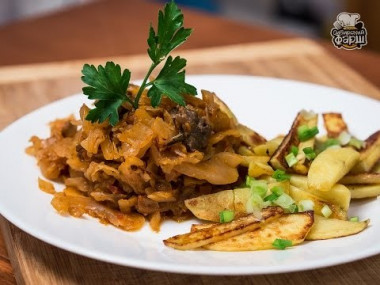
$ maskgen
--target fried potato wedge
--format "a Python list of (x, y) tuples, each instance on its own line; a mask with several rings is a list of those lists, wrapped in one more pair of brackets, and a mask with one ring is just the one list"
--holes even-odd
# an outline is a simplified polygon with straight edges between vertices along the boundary
[(210, 221), (219, 222), (219, 213), (224, 210), (231, 210), (235, 211), (234, 200), (234, 190), (226, 190), (215, 193), (206, 195), (199, 196), (191, 199), (185, 200), (185, 204), (188, 209), (194, 214), (194, 216), (200, 219)]
[(324, 125), (327, 132), (327, 136), (331, 138), (337, 138), (344, 131), (348, 131), (347, 125), (343, 119), (342, 115), (339, 113), (326, 113), (322, 114), (324, 122)]
[(314, 210), (316, 214), (321, 215), (322, 215), (321, 209), (326, 205), (332, 210), (331, 218), (341, 219), (342, 220), (346, 220), (347, 218), (347, 212), (339, 206), (335, 204), (333, 204), (316, 196), (315, 195), (291, 185), (290, 188), (290, 195), (297, 204), (301, 201), (304, 200), (309, 200), (313, 201), (314, 205)]
[(362, 174), (348, 175), (347, 175), (340, 180), (339, 183), (344, 184), (380, 184), (380, 173), (360, 173)]
[(248, 145), (249, 146), (253, 148), (258, 145), (262, 144), (266, 142), (266, 139), (262, 136), (248, 127), (244, 125), (240, 124), (238, 124), (237, 129), (240, 133), (242, 141)]
[(253, 161), (251, 162), (250, 163), (248, 169), (248, 175), (255, 178), (259, 177), (263, 175), (272, 175), (274, 171), (271, 166), (270, 166), (266, 163)]
[(269, 156), (261, 155), (251, 155), (247, 156), (243, 156), (243, 161), (240, 165), (248, 167), (248, 175), (255, 178), (264, 175), (272, 175), (274, 171), (273, 171), (272, 167), (269, 166), (268, 163), (270, 157)]
[(327, 219), (323, 217), (315, 215), (314, 220), (314, 224), (309, 232), (306, 237), (306, 240), (322, 240), (343, 237), (356, 234), (364, 230), (369, 225), (369, 220), (358, 222), (354, 222), (335, 219)]
[(261, 220), (252, 215), (245, 216), (228, 223), (217, 224), (205, 229), (203, 229), (188, 233), (175, 236), (164, 240), (164, 244), (170, 247), (177, 249), (186, 250), (198, 248), (203, 246), (233, 237), (247, 232), (256, 230), (265, 224), (279, 218), (284, 213), (281, 207), (269, 207), (262, 210)]
[(261, 156), (272, 156), (281, 143), (283, 139), (284, 138), (280, 136), (268, 141), (253, 148), (254, 153)]
[(358, 152), (351, 148), (328, 148), (317, 156), (310, 166), (308, 174), (308, 186), (311, 190), (322, 191), (329, 191), (342, 177), (348, 173), (351, 169), (358, 161), (360, 156)]
[(234, 196), (234, 207), (235, 217), (243, 216), (244, 215), (248, 214), (247, 211), (247, 204), (250, 200), (251, 202), (252, 193), (251, 189), (247, 188), (238, 188), (233, 190)]
[[(313, 212), (305, 212), (293, 214), (285, 214), (277, 219), (265, 224), (259, 229), (241, 234), (237, 236), (203, 246), (205, 249), (220, 251), (249, 251), (271, 249), (273, 248), (273, 243), (275, 239), (282, 239), (291, 240), (294, 246), (295, 245), (302, 243), (312, 226), (314, 221)], [(204, 225), (197, 225), (192, 227), (192, 230), (203, 228), (205, 228)], [(211, 225), (205, 225), (208, 227)]]
[[(232, 210), (235, 214), (235, 218), (238, 218), (247, 215), (247, 204), (251, 199), (252, 191), (248, 188), (237, 188), (233, 190), (226, 190), (211, 194), (205, 195), (200, 196), (192, 199), (185, 200), (185, 205), (197, 218), (208, 221), (219, 222), (219, 213), (224, 210)], [(280, 183), (282, 184), (276, 183), (284, 186), (284, 189), (287, 193), (289, 187), (286, 187), (286, 183)], [(268, 185), (275, 185), (274, 183)]]
[(217, 225), (217, 223), (207, 223), (203, 224), (192, 224), (191, 227), (190, 232), (194, 232), (198, 230), (209, 228), (215, 225)]
[[(284, 157), (290, 152), (291, 145), (298, 146), (301, 150), (309, 146), (313, 147), (314, 142), (314, 138), (304, 142), (300, 142), (298, 136), (298, 128), (303, 125), (305, 125), (309, 127), (313, 127), (317, 125), (317, 121), (318, 115), (311, 112), (307, 112), (303, 110), (304, 111), (299, 112), (294, 120), (290, 130), (284, 138), (279, 146), (273, 154), (270, 159), (269, 164), (275, 169), (287, 170), (289, 167)], [(308, 170), (308, 167), (305, 163), (305, 157), (296, 157), (299, 161), (293, 168), (294, 172), (302, 174), (306, 174)], [(301, 155), (304, 153), (300, 150), (299, 154)]]
[(378, 160), (378, 161), (374, 166), (372, 170), (371, 168), (371, 172), (374, 173), (379, 173), (380, 175), (380, 160)]
[(318, 191), (309, 189), (307, 176), (295, 175), (291, 175), (290, 180), (290, 184), (314, 195), (321, 199), (341, 207), (343, 210), (347, 211), (349, 207), (351, 199), (351, 193), (349, 189), (345, 186), (341, 184), (337, 184), (332, 187), (330, 191)]
[(380, 195), (380, 184), (376, 184), (374, 185), (347, 185), (348, 188), (351, 192), (351, 197), (354, 199), (359, 199), (372, 198), (376, 197)]
[(221, 99), (213, 92), (212, 92), (205, 90), (201, 90), (202, 96), (208, 96), (213, 98), (215, 103), (219, 106), (220, 110), (227, 115), (228, 118), (232, 121), (234, 125), (238, 125), (238, 120), (234, 114), (225, 102)]
[(360, 152), (360, 158), (358, 163), (354, 167), (351, 171), (351, 173), (355, 174), (360, 173), (370, 172), (373, 167), (380, 159), (380, 131), (377, 131), (366, 139), (365, 142), (365, 146)]
[(256, 163), (260, 163), (267, 164), (267, 161), (268, 163), (270, 157), (268, 156), (254, 155), (251, 155), (247, 156), (243, 156), (243, 161), (240, 165), (248, 167), (252, 162)]

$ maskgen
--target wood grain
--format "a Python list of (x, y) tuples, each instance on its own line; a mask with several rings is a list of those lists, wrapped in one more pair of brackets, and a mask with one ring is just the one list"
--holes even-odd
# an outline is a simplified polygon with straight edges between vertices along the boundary
[[(80, 6), (53, 14), (48, 14), (38, 18), (30, 18), (4, 26), (0, 26), (0, 44), (0, 61), (0, 65), (9, 65), (71, 60), (76, 59), (102, 57), (111, 57), (121, 55), (132, 55), (146, 50), (147, 23), (155, 20), (157, 16), (157, 11), (163, 4), (152, 1), (136, 0), (103, 0)], [(185, 14), (185, 26), (195, 28), (191, 38), (181, 49), (192, 49), (244, 43), (261, 42), (270, 40), (295, 38), (294, 35), (256, 24), (252, 25), (246, 23), (234, 21), (182, 7)], [(374, 68), (380, 65), (380, 55), (372, 52), (367, 46), (360, 50), (337, 50), (329, 40), (323, 42), (325, 47), (334, 55), (365, 77), (369, 81), (380, 87), (380, 68)], [(369, 42), (373, 41), (374, 34), (370, 33)], [(371, 7), (368, 5), (363, 3), (362, 7)], [(298, 50), (294, 52), (303, 52)]]
[[(380, 279), (380, 255), (349, 264), (297, 273), (270, 275), (229, 277), (225, 276), (214, 277), (210, 276), (171, 274), (117, 266), (79, 256), (49, 245), (32, 237), (1, 218), (0, 223), (17, 282), (21, 284), (179, 284), (256, 284), (291, 284), (308, 283), (377, 284)], [(208, 73), (249, 74), (294, 79), (342, 88), (380, 99), (380, 93), (374, 86), (344, 64), (334, 58), (322, 48), (311, 41), (296, 39), (283, 41), (184, 51), (180, 54), (189, 60), (188, 73), (195, 74)], [(85, 60), (61, 63), (35, 64), (30, 66), (8, 67), (0, 68), (0, 128), (4, 127), (22, 115), (47, 103), (79, 91), (81, 87), (79, 76), (81, 66)], [(124, 65), (131, 66), (137, 77), (141, 77), (146, 67), (146, 60), (141, 55), (114, 58)], [(0, 252), (0, 284), (13, 284), (14, 280), (10, 272), (6, 253), (3, 248)], [(86, 60), (93, 63), (104, 62), (104, 58), (95, 58)]]
[[(335, 59), (321, 47), (312, 41), (304, 39), (294, 39), (290, 40), (279, 40), (260, 43), (227, 46), (216, 48), (209, 48), (185, 51), (180, 54), (188, 59), (187, 74), (251, 74), (261, 76), (267, 76), (311, 82), (344, 89), (375, 98), (380, 98), (379, 91), (376, 87), (346, 65)], [(80, 80), (80, 71), (84, 63), (100, 64), (110, 60), (117, 62), (123, 67), (132, 67), (133, 80), (143, 77), (149, 65), (147, 55), (135, 55), (106, 58), (98, 58), (70, 61), (4, 67), (0, 67), (0, 107), (0, 128), (49, 101), (53, 101), (68, 95), (80, 92), (82, 84)], [(25, 104), (25, 94), (35, 94), (34, 99)], [(24, 107), (22, 108), (10, 108), (15, 105)]]
[[(147, 44), (148, 26), (150, 22), (155, 22), (157, 18), (157, 11), (163, 7), (161, 1), (123, 0), (99, 1), (43, 17), (28, 19), (5, 26), (0, 27), (0, 42), (5, 43), (0, 45), (0, 65), (12, 65), (24, 63), (46, 62), (101, 57), (107, 57), (136, 54), (146, 50)], [(289, 38), (293, 36), (285, 33), (263, 27), (257, 27), (228, 20), (182, 7), (185, 15), (185, 26), (195, 29), (190, 40), (181, 49), (191, 49), (233, 44)]]

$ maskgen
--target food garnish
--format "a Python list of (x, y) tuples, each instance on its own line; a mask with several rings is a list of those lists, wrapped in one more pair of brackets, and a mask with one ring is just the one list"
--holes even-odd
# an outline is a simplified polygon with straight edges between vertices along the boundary
[[(150, 87), (147, 94), (153, 107), (159, 106), (163, 96), (167, 96), (171, 100), (180, 105), (185, 106), (185, 100), (183, 95), (196, 95), (197, 92), (195, 87), (185, 82), (185, 74), (186, 58), (168, 56), (173, 50), (183, 44), (192, 33), (192, 29), (183, 28), (183, 15), (181, 11), (173, 1), (166, 4), (163, 11), (159, 10), (157, 32), (151, 25), (149, 31), (149, 36), (147, 40), (148, 46), (148, 54), (152, 62), (150, 67), (134, 97), (127, 93), (127, 89), (130, 81), (131, 73), (127, 68), (121, 72), (121, 66), (112, 62), (107, 62), (105, 66), (99, 65), (97, 69), (94, 65), (84, 64), (82, 72), (82, 81), (90, 86), (88, 86), (82, 88), (83, 94), (87, 95), (89, 99), (97, 100), (94, 109), (90, 110), (86, 117), (87, 121), (103, 123), (107, 118), (113, 127), (119, 122), (119, 108), (126, 102), (130, 104), (132, 108), (137, 109), (143, 92), (148, 87)], [(164, 66), (155, 78), (149, 81), (151, 75), (158, 65), (166, 59)]]
[(291, 247), (293, 244), (291, 240), (280, 239), (276, 239), (273, 243), (272, 245), (276, 248), (282, 250), (286, 249), (287, 247)]
[[(341, 113), (323, 113), (327, 136), (318, 137), (318, 114), (303, 110), (298, 113), (286, 135), (267, 140), (257, 132), (240, 123), (225, 103), (212, 92), (202, 90), (202, 98), (197, 98), (195, 87), (185, 82), (186, 59), (170, 56), (171, 51), (185, 42), (193, 30), (183, 27), (183, 15), (173, 0), (158, 13), (158, 28), (149, 27), (148, 54), (152, 63), (140, 87), (130, 83), (131, 72), (110, 61), (103, 66), (84, 65), (82, 81), (88, 85), (83, 88), (83, 93), (96, 102), (93, 110), (84, 105), (80, 108), (80, 120), (73, 116), (50, 123), (51, 135), (46, 140), (33, 136), (27, 152), (35, 157), (44, 177), (65, 184), (65, 188), (59, 193), (51, 183), (39, 178), (38, 182), (41, 190), (54, 195), (51, 203), (58, 213), (75, 217), (90, 215), (102, 222), (129, 231), (139, 230), (148, 220), (153, 231), (159, 231), (161, 223), (166, 219), (180, 221), (193, 217), (213, 223), (192, 225), (191, 232), (169, 238), (164, 241), (166, 245), (180, 250), (201, 249), (224, 251), (238, 251), (272, 249), (285, 249), (299, 244), (306, 240), (330, 239), (359, 233), (368, 226), (369, 220), (359, 221), (358, 217), (346, 217), (351, 200), (380, 196), (380, 130), (362, 141), (351, 135)], [(163, 66), (154, 79), (150, 76), (163, 61)]]

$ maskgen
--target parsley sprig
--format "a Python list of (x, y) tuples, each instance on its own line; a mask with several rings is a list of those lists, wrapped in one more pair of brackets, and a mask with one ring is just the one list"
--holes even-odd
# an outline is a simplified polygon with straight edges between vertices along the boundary
[[(130, 103), (133, 108), (137, 109), (143, 92), (146, 87), (150, 87), (147, 94), (151, 101), (151, 105), (155, 107), (160, 104), (163, 96), (167, 97), (178, 104), (185, 105), (184, 94), (196, 95), (197, 92), (195, 87), (185, 82), (185, 73), (186, 59), (182, 58), (178, 56), (174, 58), (169, 56), (170, 52), (185, 42), (192, 32), (192, 29), (183, 28), (183, 14), (173, 0), (166, 4), (163, 11), (159, 10), (157, 32), (151, 25), (149, 31), (149, 36), (147, 40), (148, 46), (148, 54), (152, 62), (147, 74), (144, 78), (135, 98), (127, 96), (127, 89), (129, 84), (131, 73), (128, 69), (121, 71), (120, 65), (108, 61), (104, 67), (99, 65), (97, 69), (94, 65), (84, 64), (82, 72), (82, 81), (88, 85), (82, 89), (83, 93), (90, 99), (97, 100), (94, 109), (90, 110), (86, 118), (92, 122), (103, 122), (108, 119), (110, 124), (113, 126), (117, 124), (119, 120), (119, 107), (126, 102)], [(166, 58), (165, 64), (154, 80), (148, 81), (151, 74)]]

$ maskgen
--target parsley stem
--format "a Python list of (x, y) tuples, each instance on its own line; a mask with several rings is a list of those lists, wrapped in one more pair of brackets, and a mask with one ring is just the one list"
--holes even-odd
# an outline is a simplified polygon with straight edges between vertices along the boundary
[(125, 98), (125, 102), (126, 101), (132, 105), (134, 108), (134, 104), (133, 100), (130, 99), (130, 98), (126, 96)]
[(150, 75), (154, 69), (159, 63), (159, 62), (157, 63), (152, 63), (139, 89), (133, 104), (133, 106), (136, 110), (138, 107), (139, 101), (143, 91), (144, 91), (145, 87), (150, 83), (147, 84), (147, 80), (148, 80)]

